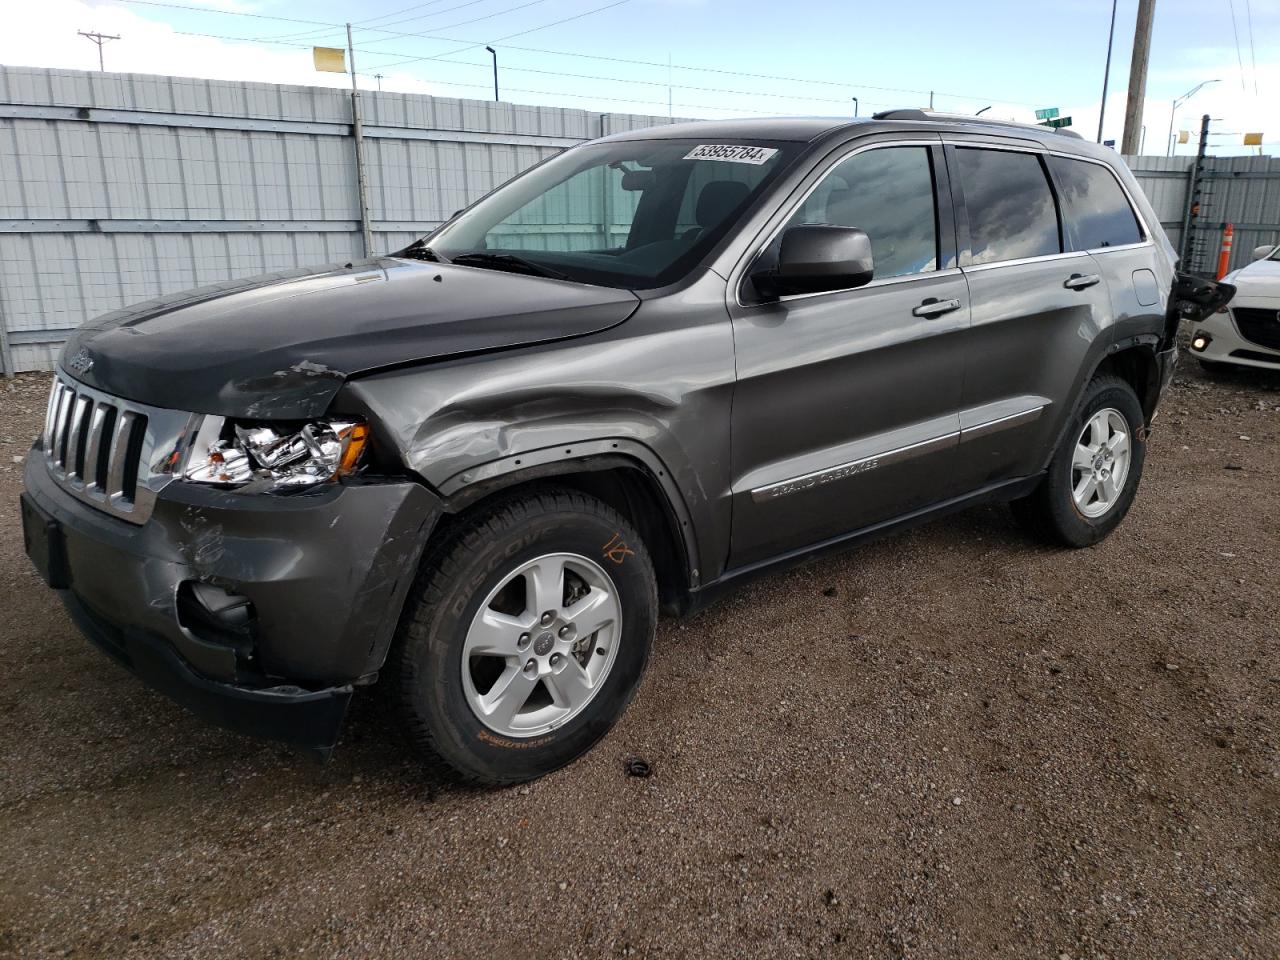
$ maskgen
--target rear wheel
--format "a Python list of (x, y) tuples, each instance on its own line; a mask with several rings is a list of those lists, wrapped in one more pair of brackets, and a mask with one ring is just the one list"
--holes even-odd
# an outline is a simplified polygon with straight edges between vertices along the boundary
[(577, 758), (612, 727), (635, 693), (645, 668), (656, 621), (657, 601), (654, 571), (644, 544), (622, 516), (598, 500), (566, 489), (514, 497), (478, 514), (430, 553), (411, 597), (387, 668), (403, 726), (411, 741), (431, 757), (442, 759), (465, 780), (496, 785), (534, 779)]
[(1146, 456), (1145, 419), (1132, 386), (1115, 376), (1098, 376), (1087, 386), (1085, 396), (1050, 463), (1045, 478), (1030, 495), (1011, 504), (1016, 517), (1034, 533), (1044, 539), (1074, 547), (1084, 547), (1100, 541), (1120, 524), (1134, 500)]

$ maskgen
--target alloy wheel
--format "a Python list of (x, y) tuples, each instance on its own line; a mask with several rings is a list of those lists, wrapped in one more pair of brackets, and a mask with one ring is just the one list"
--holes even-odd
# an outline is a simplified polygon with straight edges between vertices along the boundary
[(467, 632), (462, 655), (462, 683), (467, 702), (479, 720), (490, 729), (509, 738), (537, 737), (570, 721), (583, 710), (603, 686), (616, 657), (621, 630), (621, 610), (615, 586), (599, 565), (582, 555), (556, 552), (524, 562), (507, 574), (482, 602)]
[(1072, 493), (1075, 504), (1080, 513), (1088, 518), (1095, 519), (1107, 513), (1121, 497), (1129, 472), (1131, 457), (1131, 443), (1128, 423), (1120, 412), (1113, 408), (1103, 408), (1089, 418), (1077, 440), (1072, 461)]

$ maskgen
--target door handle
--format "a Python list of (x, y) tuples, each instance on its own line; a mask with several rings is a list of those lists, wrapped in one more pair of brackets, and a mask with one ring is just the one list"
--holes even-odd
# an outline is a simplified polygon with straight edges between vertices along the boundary
[(1087, 288), (1097, 284), (1101, 281), (1101, 277), (1096, 274), (1087, 275), (1077, 274), (1073, 274), (1064, 282), (1063, 286), (1068, 289), (1079, 290)]
[(961, 302), (957, 299), (940, 300), (936, 298), (928, 298), (912, 310), (912, 314), (917, 317), (932, 318), (961, 308)]

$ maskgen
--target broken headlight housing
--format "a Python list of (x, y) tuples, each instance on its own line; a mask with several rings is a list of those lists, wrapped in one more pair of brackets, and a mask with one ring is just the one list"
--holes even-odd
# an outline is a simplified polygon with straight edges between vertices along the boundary
[(359, 466), (369, 432), (366, 423), (356, 419), (336, 419), (294, 424), (237, 422), (218, 417), (206, 417), (193, 442), (183, 474), (185, 479), (198, 483), (238, 487), (259, 483), (267, 489), (279, 490), (304, 488), (352, 474)]

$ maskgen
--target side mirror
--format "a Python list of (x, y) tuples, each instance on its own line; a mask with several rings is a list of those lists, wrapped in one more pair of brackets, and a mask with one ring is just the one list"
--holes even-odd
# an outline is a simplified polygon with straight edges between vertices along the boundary
[(1276, 249), (1276, 245), (1271, 244), (1256, 247), (1252, 252), (1251, 259), (1255, 261), (1265, 259), (1271, 252)]
[(864, 231), (857, 228), (830, 225), (802, 225), (786, 229), (782, 236), (776, 270), (752, 275), (752, 282), (763, 297), (773, 299), (785, 295), (823, 292), (853, 288), (869, 283), (873, 276), (873, 259), (870, 239)]

